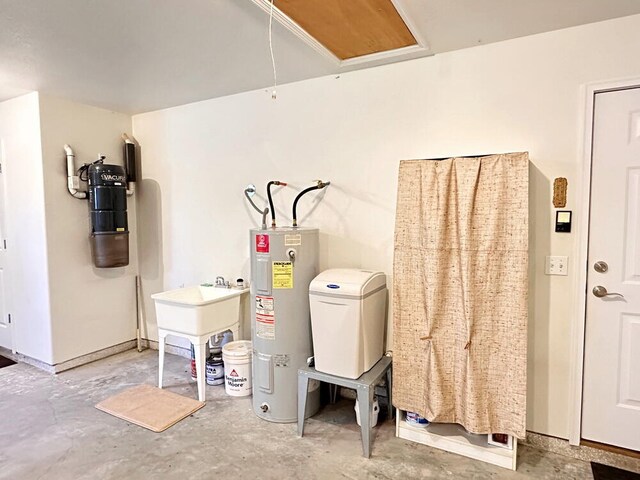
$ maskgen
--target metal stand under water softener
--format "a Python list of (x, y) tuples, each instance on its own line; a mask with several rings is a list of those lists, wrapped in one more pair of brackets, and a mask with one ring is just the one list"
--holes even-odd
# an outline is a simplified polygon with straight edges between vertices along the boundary
[[(251, 266), (252, 325), (253, 357), (253, 408), (257, 416), (269, 421), (284, 423), (297, 421), (297, 385), (298, 369), (306, 366), (313, 352), (309, 304), (309, 284), (318, 273), (319, 265), (318, 230), (312, 228), (276, 227), (270, 190), (271, 185), (287, 185), (282, 182), (269, 182), (268, 193), (272, 216), (272, 228), (263, 228), (250, 230)], [(320, 405), (320, 382), (312, 381), (309, 385), (306, 413), (308, 417), (316, 413)], [(305, 190), (295, 199), (294, 206), (301, 196), (311, 190), (325, 188), (329, 183), (319, 182), (315, 187)], [(261, 210), (254, 205), (255, 209), (266, 217), (268, 209)], [(244, 195), (251, 201), (246, 189)]]

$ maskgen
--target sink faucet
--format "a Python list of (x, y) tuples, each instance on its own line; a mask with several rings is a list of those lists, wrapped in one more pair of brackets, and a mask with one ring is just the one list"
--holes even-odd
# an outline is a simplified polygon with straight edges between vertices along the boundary
[(224, 280), (224, 277), (220, 276), (218, 276), (217, 278), (216, 276), (215, 287), (220, 288), (230, 288), (230, 282)]

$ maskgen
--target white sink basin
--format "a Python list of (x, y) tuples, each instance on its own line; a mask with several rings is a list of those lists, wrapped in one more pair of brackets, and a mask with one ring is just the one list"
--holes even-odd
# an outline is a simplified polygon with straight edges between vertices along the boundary
[(242, 294), (248, 292), (249, 289), (222, 288), (199, 286), (192, 286), (150, 295), (155, 302), (158, 328), (183, 333), (189, 335), (203, 335), (209, 333), (216, 333), (231, 328), (239, 322), (239, 301)]

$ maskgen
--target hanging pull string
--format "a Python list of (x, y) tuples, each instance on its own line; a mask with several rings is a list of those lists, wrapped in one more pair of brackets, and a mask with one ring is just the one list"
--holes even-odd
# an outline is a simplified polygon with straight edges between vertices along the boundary
[(276, 95), (277, 81), (277, 75), (272, 42), (272, 24), (273, 16), (274, 0), (271, 0), (270, 3), (269, 29), (269, 45), (272, 65), (273, 73), (273, 84), (272, 99), (276, 99), (277, 93)]

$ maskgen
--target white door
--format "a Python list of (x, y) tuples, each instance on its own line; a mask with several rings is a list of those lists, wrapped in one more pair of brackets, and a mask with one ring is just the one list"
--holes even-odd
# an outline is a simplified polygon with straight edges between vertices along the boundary
[(594, 441), (640, 451), (640, 88), (599, 93), (595, 94), (594, 109), (591, 199), (589, 243), (583, 398), (582, 438)]
[(9, 302), (7, 296), (8, 285), (7, 284), (7, 247), (6, 240), (5, 197), (6, 191), (5, 174), (6, 164), (5, 166), (4, 144), (0, 138), (0, 346), (10, 349), (13, 348), (12, 344), (10, 316), (7, 307)]

